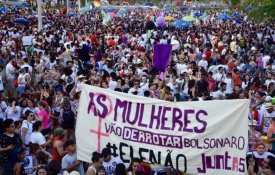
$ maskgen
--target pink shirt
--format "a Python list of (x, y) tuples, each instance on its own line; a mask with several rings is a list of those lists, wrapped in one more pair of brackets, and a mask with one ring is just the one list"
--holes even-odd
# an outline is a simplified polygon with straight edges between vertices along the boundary
[(42, 125), (43, 129), (48, 129), (50, 126), (50, 116), (47, 112), (46, 110), (42, 109), (38, 114), (39, 118), (43, 117), (42, 118)]

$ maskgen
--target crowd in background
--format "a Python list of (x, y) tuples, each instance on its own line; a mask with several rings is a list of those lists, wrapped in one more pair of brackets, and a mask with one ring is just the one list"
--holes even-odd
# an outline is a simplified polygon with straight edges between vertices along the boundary
[[(23, 8), (14, 8), (9, 11), (0, 13), (0, 126), (1, 130), (0, 141), (0, 164), (3, 175), (37, 174), (42, 175), (48, 174), (71, 173), (93, 175), (97, 174), (118, 175), (126, 174), (139, 175), (150, 175), (153, 171), (148, 164), (142, 162), (137, 158), (133, 159), (128, 172), (120, 159), (111, 155), (111, 151), (106, 148), (100, 153), (94, 152), (91, 165), (77, 160), (74, 131), (80, 96), (83, 84), (91, 85), (124, 93), (175, 102), (238, 99), (251, 99), (251, 105), (249, 117), (249, 143), (247, 161), (249, 174), (275, 174), (275, 98), (275, 66), (274, 62), (275, 50), (275, 32), (273, 23), (259, 24), (249, 20), (245, 14), (239, 19), (217, 20), (219, 12), (206, 11), (207, 18), (202, 20), (197, 19), (187, 28), (175, 28), (168, 20), (165, 27), (155, 27), (149, 30), (146, 25), (149, 21), (153, 21), (160, 15), (170, 16), (176, 19), (180, 19), (191, 11), (172, 11), (163, 13), (159, 10), (128, 10), (123, 17), (115, 17), (106, 23), (103, 17), (107, 14), (99, 10), (92, 10), (84, 14), (70, 17), (54, 11), (43, 12), (43, 30), (39, 32), (37, 28), (37, 17), (31, 9)], [(159, 72), (154, 68), (153, 59), (153, 44), (169, 44), (176, 40), (180, 44), (172, 51), (169, 64), (165, 72)], [(24, 169), (23, 161), (27, 155), (33, 158), (33, 170)], [(27, 21), (15, 22), (15, 18), (26, 18)]]

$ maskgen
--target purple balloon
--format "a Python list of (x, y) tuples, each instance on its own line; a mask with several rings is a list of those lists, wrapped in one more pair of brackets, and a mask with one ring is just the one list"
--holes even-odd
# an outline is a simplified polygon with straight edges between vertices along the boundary
[(166, 23), (164, 17), (163, 16), (159, 16), (156, 20), (156, 23), (158, 27), (164, 27)]

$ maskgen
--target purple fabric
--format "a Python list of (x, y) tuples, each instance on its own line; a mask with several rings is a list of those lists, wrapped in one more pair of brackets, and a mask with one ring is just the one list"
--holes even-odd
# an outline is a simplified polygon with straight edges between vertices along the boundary
[(168, 44), (155, 44), (154, 47), (154, 55), (153, 64), (155, 69), (161, 72), (165, 72), (165, 70), (168, 66), (170, 61), (170, 56), (172, 49), (172, 45)]

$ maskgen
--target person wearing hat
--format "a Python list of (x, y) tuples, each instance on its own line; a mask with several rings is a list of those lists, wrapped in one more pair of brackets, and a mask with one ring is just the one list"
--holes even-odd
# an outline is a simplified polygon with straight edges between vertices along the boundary
[(271, 120), (271, 123), (269, 127), (268, 126), (267, 135), (267, 139), (270, 144), (270, 148), (269, 146), (270, 150), (268, 150), (274, 154), (275, 154), (275, 118), (274, 116)]
[(275, 117), (275, 110), (274, 112), (272, 103), (266, 103), (264, 108), (261, 112), (260, 119), (261, 123), (260, 121), (260, 130), (262, 133), (262, 134), (266, 136), (268, 127), (270, 126), (270, 123), (271, 119)]
[(62, 157), (66, 154), (67, 154), (67, 150), (66, 152), (63, 148), (64, 144), (65, 130), (63, 128), (59, 127), (54, 130), (54, 135), (53, 144), (52, 148), (53, 148), (52, 156), (52, 160), (55, 160), (60, 162), (62, 161)]
[(108, 175), (113, 175), (115, 173), (116, 165), (120, 163), (124, 163), (123, 162), (119, 157), (114, 157), (111, 155), (111, 151), (110, 148), (106, 148), (102, 149), (102, 150), (101, 154), (103, 158), (103, 165), (106, 171), (105, 174)]

